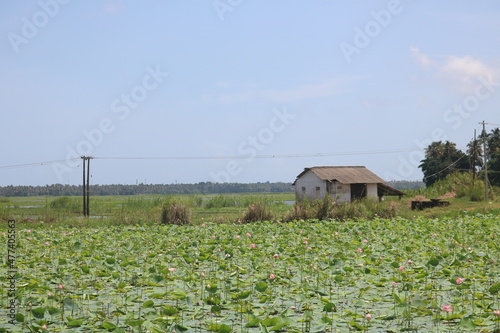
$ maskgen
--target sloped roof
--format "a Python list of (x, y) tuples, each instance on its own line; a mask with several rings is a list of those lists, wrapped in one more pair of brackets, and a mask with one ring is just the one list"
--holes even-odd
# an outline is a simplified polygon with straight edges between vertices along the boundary
[(299, 178), (307, 172), (311, 171), (317, 176), (321, 179), (327, 181), (331, 181), (336, 180), (343, 184), (364, 183), (384, 183), (384, 180), (379, 177), (365, 167), (363, 166), (319, 166), (315, 167), (306, 168), (297, 176), (297, 180)]

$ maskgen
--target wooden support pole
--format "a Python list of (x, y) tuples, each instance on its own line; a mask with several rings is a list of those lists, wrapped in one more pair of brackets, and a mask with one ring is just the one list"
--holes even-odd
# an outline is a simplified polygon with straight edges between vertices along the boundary
[(90, 184), (90, 161), (91, 157), (87, 157), (87, 185), (86, 196), (87, 194), (86, 205), (87, 205), (86, 210), (87, 216), (89, 216), (90, 215), (89, 206)]
[(82, 186), (83, 196), (83, 216), (87, 216), (86, 212), (87, 208), (86, 197), (86, 166), (85, 168), (86, 157), (84, 156), (82, 156), (83, 166), (83, 182)]

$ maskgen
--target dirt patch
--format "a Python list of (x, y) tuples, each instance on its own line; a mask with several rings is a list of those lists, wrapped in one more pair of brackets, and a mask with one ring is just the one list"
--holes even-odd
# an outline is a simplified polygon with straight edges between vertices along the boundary
[(456, 198), (456, 192), (452, 191), (453, 192), (448, 192), (443, 195), (437, 198), (440, 199), (445, 199)]
[(410, 200), (413, 201), (427, 201), (428, 199), (423, 195), (418, 195), (414, 197)]

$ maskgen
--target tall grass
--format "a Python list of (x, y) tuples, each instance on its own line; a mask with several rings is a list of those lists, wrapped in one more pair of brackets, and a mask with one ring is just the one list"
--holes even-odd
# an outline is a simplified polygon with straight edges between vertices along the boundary
[(402, 210), (402, 206), (400, 202), (394, 201), (379, 201), (367, 198), (349, 203), (335, 203), (330, 196), (326, 196), (321, 200), (317, 200), (310, 202), (306, 200), (298, 202), (294, 205), (289, 213), (285, 216), (285, 221), (304, 219), (315, 219), (319, 220), (332, 219), (342, 221), (359, 218), (372, 218), (376, 217), (385, 218), (392, 218), (397, 216)]
[(171, 224), (182, 225), (191, 223), (191, 210), (189, 206), (185, 201), (177, 200), (169, 200), (163, 204), (161, 211), (161, 215), (160, 220), (161, 224)]

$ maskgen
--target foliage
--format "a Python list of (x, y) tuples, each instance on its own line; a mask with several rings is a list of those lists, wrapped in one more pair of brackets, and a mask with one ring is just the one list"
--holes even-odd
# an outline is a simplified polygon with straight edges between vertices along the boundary
[[(194, 194), (227, 193), (260, 193), (264, 192), (275, 193), (290, 192), (292, 187), (291, 183), (282, 182), (234, 183), (223, 183), (202, 182), (194, 184), (146, 184), (128, 185), (120, 184), (98, 185), (90, 185), (90, 193), (92, 196), (125, 195), (148, 195), (155, 194), (159, 195), (174, 194)], [(82, 192), (82, 186), (72, 185), (54, 184), (45, 186), (8, 186), (0, 187), (0, 196), (6, 196), (8, 197), (17, 196), (80, 196)]]
[(163, 204), (161, 211), (161, 219), (160, 217), (161, 224), (172, 224), (181, 225), (190, 223), (191, 213), (190, 209), (186, 203), (186, 202), (179, 200), (169, 200)]
[(82, 206), (82, 201), (75, 198), (64, 196), (57, 198), (50, 202), (49, 206), (54, 209), (63, 209), (72, 210), (74, 211), (81, 210)]
[(219, 195), (209, 198), (205, 204), (205, 207), (208, 209), (220, 208), (227, 207), (233, 207), (237, 206), (237, 201), (233, 198), (221, 195), (220, 193)]
[[(245, 224), (220, 224), (207, 222), (203, 225), (178, 225), (86, 227), (74, 228), (47, 225), (43, 228), (29, 229), (19, 224), (16, 253), (18, 276), (16, 282), (17, 321), (14, 328), (7, 316), (0, 316), (0, 326), (7, 331), (32, 332), (99, 332), (258, 332), (347, 332), (355, 330), (370, 332), (398, 332), (409, 331), (430, 332), (494, 332), (498, 327), (499, 319), (495, 311), (500, 309), (500, 268), (497, 262), (500, 255), (500, 245), (495, 238), (500, 232), (497, 215), (466, 215), (453, 219), (384, 219), (333, 221), (260, 222)], [(0, 233), (0, 241), (6, 244), (8, 235)], [(5, 287), (2, 291), (2, 300), (9, 300)]]
[(464, 170), (468, 171), (470, 168), (470, 161), (464, 153), (456, 148), (456, 144), (449, 141), (444, 142), (438, 141), (440, 142), (432, 142), (426, 149), (425, 157), (419, 166), (421, 168), (424, 175), (424, 181), (427, 187), (439, 180), (446, 178), (446, 176), (458, 170)]
[(361, 218), (372, 218), (376, 217), (391, 218), (396, 217), (400, 212), (401, 208), (399, 203), (395, 201), (380, 201), (367, 198), (348, 203), (336, 203), (330, 196), (326, 195), (322, 200), (316, 200), (310, 203), (307, 199), (296, 203), (284, 219), (285, 221), (315, 219), (317, 220), (332, 219), (339, 221), (343, 221)]
[(500, 186), (500, 151), (497, 151), (491, 155), (491, 160), (489, 161), (488, 168), (489, 172), (488, 174), (488, 178), (491, 184), (495, 186)]
[(242, 220), (245, 223), (253, 222), (270, 220), (273, 218), (272, 214), (269, 209), (269, 206), (265, 203), (261, 201), (255, 201), (257, 202), (250, 203), (247, 208), (243, 217)]
[(463, 198), (472, 201), (479, 201), (484, 200), (484, 182), (470, 173), (456, 172), (449, 175), (445, 178), (435, 183), (429, 188), (429, 192), (437, 194), (444, 194), (448, 192), (454, 192), (457, 198)]

